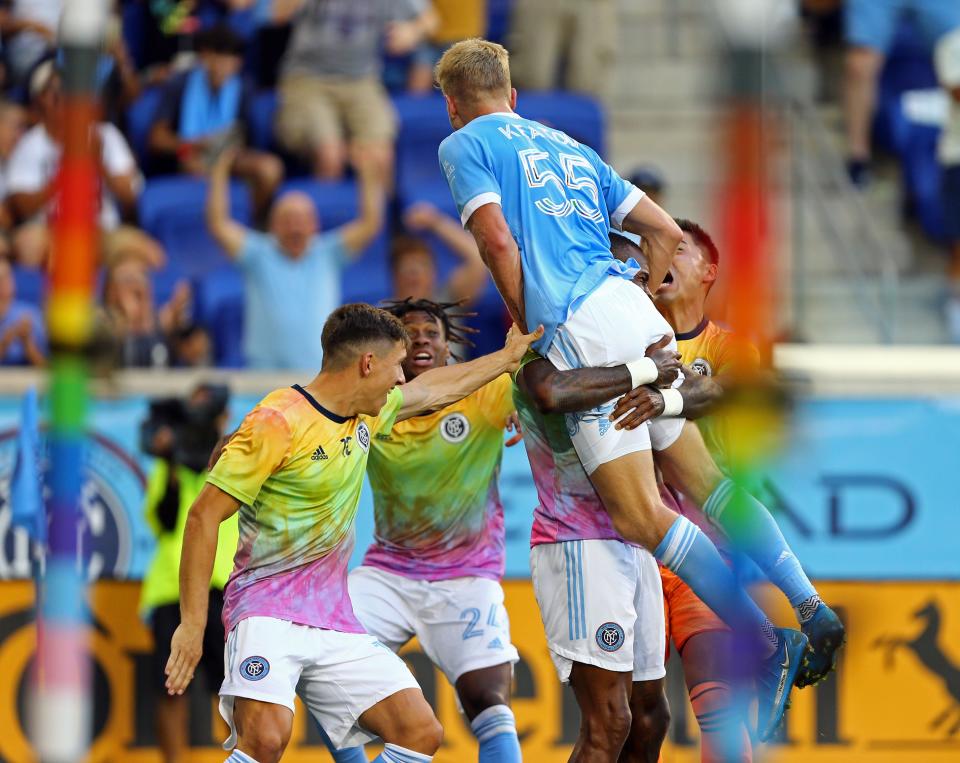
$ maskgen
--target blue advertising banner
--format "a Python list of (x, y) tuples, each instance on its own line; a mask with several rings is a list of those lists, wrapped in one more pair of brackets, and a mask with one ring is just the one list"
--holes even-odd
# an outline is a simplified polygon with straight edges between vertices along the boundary
[[(762, 495), (775, 512), (790, 542), (812, 576), (819, 579), (960, 579), (960, 510), (957, 487), (960, 468), (960, 399), (881, 399), (814, 399), (802, 401), (797, 407), (791, 446), (771, 468)], [(81, 495), (84, 521), (79, 531), (90, 578), (141, 578), (152, 554), (153, 538), (142, 514), (143, 491), (152, 460), (139, 451), (139, 426), (147, 411), (147, 397), (129, 396), (92, 404), (86, 478)], [(30, 543), (25, 531), (10, 526), (10, 483), (16, 459), (16, 439), (20, 402), (17, 397), (0, 397), (0, 579), (27, 578), (31, 575)], [(505, 451), (500, 490), (505, 504), (508, 577), (528, 577), (528, 545), (532, 511), (537, 501), (522, 445)], [(371, 498), (368, 487), (363, 494), (357, 524), (357, 562), (372, 536)], [(233, 425), (257, 402), (258, 396), (235, 396), (230, 404)]]

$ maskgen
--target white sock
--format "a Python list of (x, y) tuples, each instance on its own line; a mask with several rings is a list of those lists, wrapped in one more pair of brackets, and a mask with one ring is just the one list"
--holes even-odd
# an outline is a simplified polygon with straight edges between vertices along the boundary
[(419, 753), (391, 743), (386, 743), (383, 751), (374, 762), (379, 761), (383, 763), (429, 763), (433, 760), (433, 756)]
[(230, 756), (226, 759), (225, 763), (258, 763), (255, 759), (236, 748), (232, 752)]
[(495, 705), (485, 709), (475, 717), (471, 723), (471, 727), (477, 739), (481, 743), (499, 734), (512, 732), (516, 732), (514, 712), (506, 705)]

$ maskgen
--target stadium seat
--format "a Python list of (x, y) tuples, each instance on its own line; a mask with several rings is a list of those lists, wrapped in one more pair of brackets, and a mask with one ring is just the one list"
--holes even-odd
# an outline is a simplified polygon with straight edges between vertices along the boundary
[(250, 131), (249, 140), (253, 147), (263, 150), (272, 151), (276, 150), (274, 135), (274, 120), (277, 107), (277, 96), (275, 90), (264, 90), (254, 95), (251, 111), (247, 116), (248, 126)]
[(46, 290), (46, 279), (42, 270), (38, 269), (14, 266), (13, 273), (17, 300), (29, 303), (37, 307), (42, 308)]
[[(188, 277), (197, 277), (222, 264), (226, 256), (207, 231), (204, 216), (207, 187), (207, 180), (190, 177), (170, 176), (149, 179), (139, 201), (139, 217), (142, 227), (164, 246), (169, 262)], [(231, 184), (231, 217), (241, 223), (249, 226), (251, 219), (251, 203), (247, 185), (234, 180)]]
[(510, 23), (510, 16), (513, 4), (513, 0), (487, 0), (487, 29), (485, 35), (486, 39), (496, 42), (504, 43), (506, 39)]
[(145, 171), (149, 168), (148, 141), (149, 133), (162, 96), (162, 88), (158, 86), (145, 88), (138, 99), (127, 109), (127, 136), (132, 150), (141, 168)]
[(196, 278), (194, 282), (194, 319), (207, 330), (213, 343), (215, 362), (218, 367), (237, 368), (244, 366), (242, 345), (244, 310), (244, 286), (241, 272), (231, 263), (223, 263), (218, 267)]
[(946, 241), (946, 234), (944, 216), (941, 199), (941, 183), (942, 171), (937, 155), (937, 145), (941, 131), (939, 127), (914, 123), (910, 123), (901, 155), (904, 187), (908, 199), (920, 225), (927, 236), (938, 241)]

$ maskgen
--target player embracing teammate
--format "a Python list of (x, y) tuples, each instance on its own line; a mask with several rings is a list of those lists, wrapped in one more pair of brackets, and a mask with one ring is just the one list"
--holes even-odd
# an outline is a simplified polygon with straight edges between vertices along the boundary
[[(505, 49), (483, 40), (468, 40), (451, 47), (438, 64), (437, 75), (455, 132), (440, 146), (439, 159), (464, 223), (472, 233), (513, 318), (520, 325), (544, 325), (545, 335), (533, 346), (562, 373), (597, 366), (628, 374), (630, 388), (658, 381), (659, 371), (644, 351), (673, 331), (634, 282), (636, 262), (621, 263), (610, 255), (610, 227), (642, 235), (649, 252), (649, 289), (656, 291), (671, 265), (683, 233), (667, 214), (619, 176), (590, 149), (561, 132), (517, 116)], [(752, 646), (756, 659), (759, 737), (767, 740), (778, 725), (804, 658), (809, 639), (799, 631), (776, 628), (737, 583), (713, 543), (697, 526), (665, 505), (656, 481), (652, 450), (669, 459), (686, 492), (695, 494), (721, 528), (791, 599), (800, 594), (809, 608), (820, 602), (766, 508), (741, 493), (714, 468), (708, 479), (698, 475), (706, 460), (713, 463), (695, 428), (684, 424), (681, 392), (666, 390), (667, 413), (634, 429), (613, 426), (610, 416), (618, 390), (566, 416), (565, 427), (581, 464), (619, 537), (647, 549)], [(567, 575), (570, 640), (595, 637), (583, 621), (585, 603), (594, 591), (584, 580), (582, 554), (554, 565)], [(616, 627), (598, 630), (596, 639), (612, 646), (622, 638)], [(748, 523), (727, 508), (734, 503), (747, 506)], [(594, 756), (585, 744), (575, 760), (616, 759)], [(636, 555), (630, 565), (635, 577), (643, 559)]]

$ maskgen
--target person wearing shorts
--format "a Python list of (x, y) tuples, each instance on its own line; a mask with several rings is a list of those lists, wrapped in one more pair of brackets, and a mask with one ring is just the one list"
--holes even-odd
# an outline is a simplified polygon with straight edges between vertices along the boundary
[(285, 15), (273, 17), (276, 23), (292, 21), (291, 39), (282, 63), (278, 89), (278, 108), (275, 127), (281, 146), (311, 163), (318, 178), (334, 179), (342, 176), (349, 157), (352, 163), (357, 152), (376, 156), (386, 177), (392, 162), (392, 145), (396, 132), (396, 118), (386, 92), (380, 81), (382, 41), (390, 54), (402, 55), (413, 51), (437, 26), (437, 17), (426, 0), (379, 0), (363, 3), (345, 0), (302, 0), (297, 3), (286, 4)]
[(277, 763), (292, 734), (295, 694), (299, 694), (335, 747), (348, 747), (380, 736), (386, 744), (380, 763), (427, 763), (440, 745), (443, 731), (408, 668), (394, 653), (364, 631), (353, 610), (347, 584), (347, 566), (354, 542), (354, 523), (372, 438), (389, 435), (395, 422), (453, 403), (515, 367), (538, 333), (525, 336), (512, 328), (504, 349), (455, 368), (437, 368), (398, 388), (407, 351), (404, 326), (388, 313), (368, 305), (352, 304), (334, 310), (323, 329), (323, 364), (318, 375), (306, 386), (295, 385), (270, 392), (246, 417), (223, 449), (188, 517), (180, 566), (181, 622), (172, 638), (166, 685), (171, 695), (184, 693), (200, 658), (207, 613), (207, 591), (219, 523), (239, 512), (240, 542), (224, 597), (225, 675), (219, 708), (230, 729), (230, 763)]

